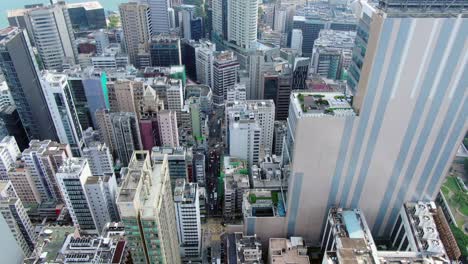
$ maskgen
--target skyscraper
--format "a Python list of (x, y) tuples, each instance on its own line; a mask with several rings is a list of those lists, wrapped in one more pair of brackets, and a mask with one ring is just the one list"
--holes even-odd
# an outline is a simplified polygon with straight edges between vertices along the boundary
[(228, 23), (227, 34), (228, 32), (227, 40), (244, 49), (248, 49), (252, 47), (253, 43), (257, 40), (258, 16), (258, 1), (254, 0), (232, 0), (228, 2), (227, 12), (228, 14)]
[(169, 13), (170, 4), (168, 0), (145, 0), (141, 2), (147, 2), (150, 9), (151, 28), (150, 30), (151, 36), (153, 36), (162, 33), (169, 33), (170, 26), (170, 22)]
[(90, 167), (91, 172), (93, 176), (102, 176), (106, 174), (112, 174), (114, 170), (113, 167), (113, 159), (110, 151), (106, 144), (98, 141), (94, 141), (87, 145), (83, 150), (83, 158), (86, 158)]
[(8, 180), (8, 171), (12, 168), (13, 168), (16, 160), (21, 154), (21, 153), (17, 144), (14, 137), (8, 136), (6, 136), (1, 140), (0, 145), (0, 180)]
[(115, 150), (120, 161), (124, 166), (127, 165), (134, 151), (142, 149), (142, 145), (140, 137), (139, 127), (137, 118), (135, 113), (125, 112), (121, 112), (117, 113), (109, 113), (109, 119), (112, 126), (112, 133), (114, 145), (113, 149)]
[(236, 57), (232, 51), (224, 51), (215, 54), (215, 58), (213, 64), (212, 84), (213, 94), (213, 103), (217, 105), (223, 105), (224, 101), (227, 97), (227, 90), (233, 87), (237, 81), (237, 72), (239, 69), (239, 64)]
[(47, 6), (31, 8), (26, 11), (25, 16), (27, 17), (26, 22), (32, 30), (33, 36), (29, 36), (33, 38), (44, 68), (50, 70), (63, 70), (65, 65), (73, 65), (76, 63), (78, 54), (77, 47), (74, 42), (75, 40), (70, 18), (65, 2), (60, 2), (55, 4)]
[(212, 3), (212, 24), (213, 32), (217, 38), (227, 39), (228, 33), (228, 0), (213, 0)]
[(64, 201), (55, 175), (59, 168), (67, 158), (72, 157), (72, 154), (69, 146), (65, 144), (60, 144), (56, 142), (48, 140), (40, 141), (36, 140), (32, 140), (28, 149), (24, 150), (22, 154), (22, 160), (24, 160), (26, 169), (28, 170), (40, 195), (42, 201), (48, 201), (52, 199), (58, 201)]
[(0, 67), (8, 85), (20, 117), (29, 139), (49, 139), (56, 140), (57, 136), (52, 118), (48, 110), (46, 101), (42, 91), (38, 70), (26, 32), (21, 29), (9, 27), (0, 31)]
[(203, 84), (211, 86), (212, 84), (212, 75), (213, 69), (214, 54), (216, 50), (216, 45), (209, 41), (200, 41), (200, 45), (196, 49), (195, 53), (196, 59), (196, 69), (197, 81)]
[(63, 195), (65, 203), (72, 219), (74, 225), (84, 232), (95, 234), (99, 234), (102, 230), (98, 230), (99, 227), (92, 211), (92, 207), (98, 207), (101, 205), (96, 202), (92, 204), (88, 201), (84, 185), (92, 175), (86, 159), (80, 158), (70, 158), (65, 160), (56, 173), (56, 177)]
[(80, 156), (83, 143), (82, 138), (82, 130), (74, 103), (72, 97), (72, 93), (68, 81), (67, 75), (52, 73), (45, 71), (42, 76), (41, 80), (44, 94), (50, 114), (51, 114), (53, 121), (60, 143), (66, 144), (70, 145), (72, 151), (75, 156)]
[(161, 146), (170, 147), (178, 147), (179, 145), (178, 129), (177, 122), (177, 116), (175, 111), (167, 110), (163, 110), (158, 113), (157, 117), (157, 121), (159, 129), (159, 134), (161, 142)]
[(150, 18), (150, 10), (148, 5), (141, 3), (130, 2), (119, 5), (119, 11), (120, 11), (122, 27), (125, 39), (125, 45), (129, 60), (131, 64), (138, 68), (140, 67), (137, 56), (140, 48), (143, 44), (148, 42), (150, 38), (150, 31), (151, 29), (149, 24)]
[(176, 36), (165, 34), (153, 35), (149, 44), (149, 49), (151, 61), (151, 66), (163, 66), (168, 67), (182, 64), (181, 52), (180, 39)]
[[(310, 96), (294, 94), (291, 99), (288, 134), (283, 154), (291, 163), (292, 170), (288, 194), (287, 234), (302, 233), (317, 239), (321, 228), (309, 228), (321, 226), (327, 209), (334, 205), (346, 207), (359, 207), (367, 214), (370, 226), (376, 235), (388, 235), (403, 203), (410, 200), (434, 200), (467, 128), (467, 100), (464, 96), (468, 77), (466, 59), (468, 53), (465, 45), (468, 32), (467, 19), (461, 15), (464, 11), (460, 8), (464, 3), (460, 1), (444, 9), (446, 1), (438, 1), (426, 6), (419, 2), (407, 7), (404, 1), (381, 1), (376, 8), (364, 1), (356, 2), (357, 16), (371, 23), (368, 31), (358, 31), (359, 38), (366, 38), (368, 45), (355, 50), (353, 56), (362, 61), (357, 92), (351, 109), (341, 95), (320, 93)], [(323, 101), (328, 101), (328, 107)]]
[(202, 257), (201, 246), (201, 231), (200, 208), (198, 187), (196, 183), (189, 183), (182, 179), (178, 179), (176, 182), (174, 192), (174, 199), (178, 238), (180, 247), (181, 257), (187, 259), (197, 259)]
[(23, 251), (25, 256), (29, 256), (34, 249), (36, 241), (36, 233), (34, 232), (34, 228), (27, 214), (22, 202), (18, 197), (10, 181), (0, 181), (0, 213), (6, 221), (11, 232), (15, 238), (17, 243)]
[(161, 163), (155, 163), (151, 165), (150, 155), (148, 151), (135, 151), (129, 163), (128, 169), (118, 193), (117, 201), (117, 205), (121, 219), (125, 226), (128, 246), (132, 253), (132, 259), (134, 263), (142, 264), (147, 263), (180, 263), (179, 249), (177, 239), (177, 229), (175, 212), (168, 170), (167, 155)]
[(182, 29), (183, 35), (182, 33), (183, 38), (184, 38), (188, 40), (194, 40), (198, 41), (199, 39), (203, 37), (203, 22), (201, 17), (195, 17), (195, 6), (193, 5), (181, 5), (182, 10), (180, 13), (182, 16)]

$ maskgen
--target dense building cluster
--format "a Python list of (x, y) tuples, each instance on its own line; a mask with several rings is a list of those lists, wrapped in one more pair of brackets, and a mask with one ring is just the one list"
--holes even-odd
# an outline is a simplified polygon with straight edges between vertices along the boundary
[[(466, 145), (459, 146), (468, 129), (467, 104), (467, 0), (418, 1), (414, 0), (293, 0), (271, 1), (245, 0), (142, 0), (123, 2), (107, 10), (97, 1), (74, 3), (53, 0), (48, 4), (32, 4), (6, 12), (9, 26), (0, 30), (0, 245), (4, 248), (1, 263), (75, 263), (176, 264), (180, 263), (241, 264), (456, 263), (466, 262), (466, 223), (460, 217), (468, 207), (466, 179), (452, 177), (460, 192), (440, 191), (456, 155), (467, 159)], [(462, 204), (451, 210), (449, 201)]]

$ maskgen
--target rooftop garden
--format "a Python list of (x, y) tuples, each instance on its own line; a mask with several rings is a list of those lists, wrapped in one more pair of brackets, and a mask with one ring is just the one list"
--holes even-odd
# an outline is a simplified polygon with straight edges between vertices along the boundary
[[(332, 115), (338, 110), (347, 110), (351, 108), (349, 108), (346, 100), (346, 96), (342, 95), (336, 95), (331, 98), (326, 98), (327, 96), (323, 94), (305, 94), (299, 93), (297, 96), (301, 109), (305, 113), (315, 111), (319, 112), (323, 112), (324, 114), (328, 114)], [(330, 102), (330, 100), (335, 101), (339, 102)], [(346, 104), (341, 103), (346, 101)], [(339, 106), (345, 106), (343, 107), (337, 107)]]

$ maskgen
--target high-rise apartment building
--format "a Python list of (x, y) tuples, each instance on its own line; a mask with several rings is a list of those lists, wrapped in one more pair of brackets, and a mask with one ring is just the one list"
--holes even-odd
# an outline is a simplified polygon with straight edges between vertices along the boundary
[(112, 174), (114, 170), (113, 165), (113, 159), (110, 151), (106, 144), (98, 141), (93, 141), (95, 142), (91, 142), (84, 147), (82, 157), (87, 159), (90, 167), (91, 172), (93, 176), (102, 176), (106, 174)]
[(48, 70), (62, 70), (76, 63), (78, 54), (77, 47), (74, 42), (75, 40), (72, 25), (66, 4), (63, 2), (59, 2), (52, 5), (32, 8), (27, 10), (25, 14), (27, 23), (31, 29), (33, 35), (29, 37), (34, 38), (35, 47), (37, 48), (43, 67)]
[(174, 200), (178, 237), (181, 257), (187, 259), (198, 259), (202, 257), (201, 246), (201, 229), (200, 210), (199, 195), (197, 183), (189, 183), (182, 179), (178, 179), (175, 184), (174, 193)]
[(53, 141), (47, 140), (42, 141), (32, 140), (28, 149), (24, 150), (22, 154), (22, 160), (24, 160), (26, 169), (28, 170), (34, 182), (34, 184), (40, 195), (42, 201), (47, 201), (52, 200), (63, 201), (62, 193), (61, 193), (60, 188), (57, 182), (56, 174), (59, 168), (67, 158), (72, 157), (72, 154), (69, 146), (65, 144), (61, 144)]
[(253, 114), (247, 115), (238, 113), (234, 113), (229, 116), (229, 135), (228, 133), (229, 152), (230, 156), (246, 160), (249, 167), (258, 163), (261, 159), (262, 133), (262, 129), (259, 125), (257, 120), (254, 118)]
[(117, 201), (117, 205), (121, 219), (125, 226), (129, 250), (131, 250), (133, 262), (138, 264), (157, 263), (180, 263), (179, 245), (177, 239), (177, 229), (175, 212), (171, 188), (167, 158), (164, 158), (163, 162), (151, 164), (150, 155), (148, 151), (135, 151), (129, 163), (128, 169), (118, 193)]
[(39, 77), (38, 69), (26, 31), (17, 28), (9, 27), (0, 31), (0, 67), (10, 90), (20, 118), (29, 139), (50, 139), (55, 140), (57, 136), (52, 118), (49, 113)]
[(236, 57), (232, 51), (217, 52), (213, 61), (212, 78), (213, 100), (213, 104), (219, 105), (223, 105), (225, 100), (227, 96), (227, 90), (235, 85), (237, 81), (237, 72), (240, 67)]
[(212, 1), (212, 24), (213, 32), (218, 38), (227, 39), (228, 35), (228, 0), (216, 0)]
[(44, 71), (41, 79), (43, 91), (49, 111), (51, 115), (60, 143), (70, 145), (72, 151), (75, 156), (80, 156), (83, 143), (82, 140), (82, 130), (74, 103), (72, 97), (72, 93), (68, 81), (67, 75), (48, 72), (49, 71)]
[(7, 180), (9, 179), (8, 175), (8, 171), (12, 168), (13, 168), (17, 158), (20, 157), (21, 153), (14, 137), (8, 136), (6, 136), (1, 140), (0, 145), (0, 180)]
[(108, 82), (109, 101), (110, 107), (111, 112), (128, 112), (139, 113), (138, 109), (139, 107), (135, 99), (136, 94), (135, 93), (137, 89), (137, 85), (134, 85), (134, 82), (129, 80), (117, 80), (114, 82)]
[(115, 175), (111, 173), (103, 176), (93, 176), (87, 177), (83, 185), (86, 198), (90, 207), (91, 212), (98, 232), (101, 233), (106, 225), (111, 222), (116, 222), (120, 221), (116, 205), (117, 191), (117, 184)]
[(92, 175), (87, 160), (82, 158), (70, 158), (65, 160), (56, 173), (56, 177), (62, 193), (66, 205), (74, 225), (78, 227), (83, 232), (95, 234), (99, 234), (102, 230), (98, 230), (97, 220), (93, 214), (93, 207), (102, 207), (101, 203), (96, 203), (97, 201), (93, 200), (95, 203), (91, 204), (86, 195), (85, 184)]
[(17, 195), (15, 190), (10, 181), (0, 181), (0, 213), (5, 220), (18, 245), (21, 247), (25, 256), (29, 256), (34, 249), (36, 241), (36, 233), (22, 202)]
[(150, 38), (150, 33), (151, 29), (149, 24), (150, 22), (150, 9), (148, 5), (144, 3), (129, 2), (119, 5), (119, 11), (120, 11), (122, 27), (125, 39), (125, 47), (131, 64), (138, 68), (140, 67), (138, 59), (138, 54), (141, 46), (148, 42)]
[(258, 1), (252, 0), (233, 0), (231, 1), (227, 1), (227, 16), (228, 14), (227, 23), (227, 40), (244, 49), (252, 48), (254, 44), (257, 39), (258, 17)]
[(200, 187), (201, 186), (205, 186), (206, 178), (206, 162), (205, 155), (202, 153), (194, 153), (193, 156), (193, 165), (194, 179)]
[(290, 96), (292, 89), (293, 76), (291, 68), (284, 68), (278, 72), (268, 72), (262, 75), (263, 83), (262, 87), (263, 93), (263, 98), (266, 100), (273, 100), (275, 107), (275, 120), (284, 120), (288, 117), (289, 101)]
[(160, 142), (162, 146), (169, 147), (179, 147), (179, 140), (177, 120), (177, 115), (175, 111), (167, 110), (163, 110), (158, 113), (157, 117), (157, 121), (159, 129), (159, 134), (161, 142)]
[(275, 103), (271, 100), (246, 100), (248, 101), (243, 101), (227, 102), (225, 108), (225, 117), (226, 127), (231, 128), (230, 121), (235, 119), (230, 118), (235, 115), (240, 117), (244, 116), (249, 118), (247, 119), (255, 119), (260, 127), (262, 135), (262, 139), (260, 143), (262, 149), (267, 150), (265, 149), (271, 150), (273, 139), (273, 132), (275, 117)]
[(17, 195), (21, 200), (25, 204), (34, 206), (41, 203), (41, 196), (29, 171), (26, 166), (26, 163), (19, 158), (12, 166), (8, 172), (8, 178), (11, 182), (15, 190)]

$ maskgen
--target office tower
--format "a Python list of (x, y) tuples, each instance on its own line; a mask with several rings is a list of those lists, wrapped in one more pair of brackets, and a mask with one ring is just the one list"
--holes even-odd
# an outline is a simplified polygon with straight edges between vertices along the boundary
[(84, 147), (82, 157), (87, 159), (91, 172), (93, 176), (102, 176), (108, 174), (112, 174), (114, 170), (113, 165), (113, 159), (110, 151), (106, 144), (98, 141), (93, 141), (95, 142), (91, 142)]
[(189, 156), (191, 156), (191, 149), (187, 149), (183, 147), (178, 147), (174, 148), (170, 147), (153, 147), (151, 154), (151, 158), (153, 163), (162, 163), (166, 155), (167, 157), (168, 164), (170, 179), (171, 177), (171, 185), (173, 189), (175, 187), (175, 183), (177, 179), (189, 179), (189, 169), (192, 165)]
[(184, 259), (197, 259), (202, 257), (201, 246), (201, 231), (200, 208), (198, 187), (196, 183), (189, 183), (182, 179), (177, 179), (174, 190), (174, 200), (178, 237), (181, 257)]
[[(91, 67), (84, 70), (81, 75), (83, 88), (87, 104), (91, 118), (94, 129), (97, 127), (96, 111), (102, 109), (109, 109), (110, 107), (108, 91), (107, 84), (107, 77), (106, 72), (93, 69), (92, 67)], [(83, 99), (80, 95), (80, 99)]]
[(302, 52), (303, 38), (301, 29), (294, 29), (292, 30), (291, 45), (291, 49), (293, 49), (299, 52), (300, 55)]
[(72, 26), (74, 29), (83, 30), (103, 29), (107, 27), (106, 19), (104, 9), (98, 1), (89, 1), (91, 2), (73, 3), (69, 3), (66, 5)]
[(308, 76), (309, 69), (310, 59), (306, 57), (296, 57), (295, 59), (294, 57), (293, 72), (293, 77), (292, 90), (303, 90), (307, 88), (306, 83)]
[(248, 116), (241, 115), (238, 113), (229, 116), (229, 152), (230, 156), (237, 157), (242, 159), (247, 160), (249, 167), (253, 165), (258, 163), (261, 157), (260, 149), (262, 141), (262, 132), (261, 128), (258, 123), (253, 116)]
[(216, 50), (216, 45), (209, 41), (205, 41), (201, 40), (199, 45), (196, 49), (196, 69), (197, 81), (202, 84), (212, 86), (212, 78), (214, 58), (214, 54)]
[(195, 17), (195, 5), (186, 5), (184, 4), (179, 7), (183, 10), (178, 15), (181, 16), (182, 26), (181, 24), (183, 38), (189, 40), (193, 40), (197, 41), (203, 37), (203, 22), (201, 17)]
[(227, 34), (227, 40), (241, 48), (246, 49), (252, 48), (257, 38), (258, 16), (258, 1), (252, 0), (234, 0), (232, 1), (228, 1), (227, 6)]
[[(282, 45), (281, 41), (283, 38), (283, 34), (277, 31), (272, 30), (270, 27), (262, 27), (260, 33), (260, 37), (259, 41), (263, 44), (265, 44), (277, 47), (281, 47)], [(287, 35), (285, 34), (284, 34), (285, 37)]]
[(151, 29), (150, 28), (151, 37), (162, 33), (169, 33), (170, 23), (169, 10), (171, 6), (167, 0), (146, 0), (146, 1), (149, 7), (150, 13), (150, 23)]
[(262, 141), (260, 142), (262, 149), (266, 149), (271, 150), (273, 139), (273, 133), (275, 110), (275, 106), (273, 100), (246, 100), (248, 101), (227, 102), (225, 108), (225, 123), (227, 127), (230, 127), (230, 123), (231, 117), (236, 114), (240, 116), (245, 116), (251, 119), (255, 119), (260, 127), (262, 132)]
[(352, 51), (354, 44), (356, 33), (352, 31), (321, 30), (318, 39), (315, 41), (312, 53), (312, 58), (311, 67), (313, 72), (330, 79), (341, 79), (351, 62)]
[[(308, 19), (303, 16), (294, 16), (293, 21), (293, 33), (296, 32), (296, 36), (302, 36), (302, 45), (301, 52), (303, 56), (310, 57), (312, 53), (313, 43), (318, 37), (320, 30), (324, 29), (326, 25), (325, 26), (326, 21)], [(300, 30), (302, 34), (299, 35), (297, 30)], [(292, 46), (292, 42), (293, 38), (291, 41), (291, 48)], [(294, 39), (297, 40), (298, 38)]]
[(167, 110), (163, 110), (158, 113), (157, 117), (157, 121), (159, 129), (159, 133), (161, 142), (161, 146), (170, 147), (178, 147), (179, 145), (178, 127), (177, 122), (177, 115), (175, 111)]
[(138, 106), (135, 101), (135, 91), (134, 86), (132, 81), (128, 80), (117, 80), (114, 82), (109, 82), (108, 85), (109, 98), (110, 110), (112, 112), (127, 112), (138, 113)]
[(37, 48), (41, 61), (42, 66), (48, 70), (63, 70), (65, 65), (74, 65), (77, 60), (78, 51), (74, 43), (75, 39), (69, 14), (65, 2), (60, 2), (53, 5), (28, 9), (25, 14), (27, 18), (26, 22), (29, 24), (33, 35), (29, 37), (34, 38), (35, 47)]
[(293, 18), (295, 11), (296, 7), (294, 4), (286, 3), (282, 3), (280, 2), (274, 5), (274, 15), (273, 28), (274, 30), (282, 33), (286, 33), (286, 34), (291, 31)]
[(117, 205), (121, 219), (125, 226), (127, 240), (129, 249), (132, 253), (132, 259), (134, 263), (142, 264), (147, 263), (180, 263), (180, 258), (177, 237), (176, 219), (171, 188), (167, 158), (163, 159), (162, 163), (155, 163), (151, 165), (150, 155), (148, 151), (136, 151), (130, 160), (128, 168), (117, 197)]
[(217, 105), (223, 105), (225, 100), (227, 96), (227, 90), (235, 85), (237, 78), (237, 72), (240, 67), (236, 57), (233, 52), (229, 51), (224, 51), (215, 53), (215, 57), (213, 63), (212, 76), (213, 103)]
[(135, 113), (125, 112), (120, 112), (118, 113), (109, 113), (109, 119), (111, 124), (112, 130), (112, 135), (114, 144), (113, 148), (116, 153), (120, 163), (126, 166), (131, 158), (132, 153), (136, 150), (141, 150), (142, 146), (137, 118)]
[(199, 186), (205, 186), (206, 178), (206, 161), (205, 156), (203, 153), (199, 152), (200, 153), (193, 153), (193, 158), (194, 178), (198, 185)]
[(168, 82), (169, 85), (166, 91), (167, 109), (176, 113), (177, 115), (177, 120), (179, 127), (181, 124), (181, 112), (184, 104), (183, 100), (184, 96), (183, 92), (182, 81), (175, 79), (169, 79)]
[(176, 35), (162, 34), (152, 36), (149, 45), (149, 49), (151, 60), (151, 66), (162, 66), (166, 67), (178, 65), (182, 65), (181, 52), (180, 40)]
[[(364, 7), (357, 10), (360, 19), (370, 21), (370, 31), (362, 31), (369, 45), (353, 51), (355, 58), (350, 71), (362, 60), (361, 53), (365, 51), (357, 92), (353, 99), (353, 108), (346, 106), (343, 97), (325, 95), (329, 105), (326, 114), (311, 116), (316, 110), (304, 113), (298, 95), (292, 96), (288, 135), (286, 145), (291, 147), (283, 149), (283, 155), (293, 162), (288, 203), (288, 233), (302, 233), (316, 238), (321, 229), (310, 229), (311, 225), (320, 226), (326, 213), (326, 208), (337, 204), (346, 207), (359, 207), (366, 213), (369, 225), (376, 235), (388, 235), (404, 200), (435, 199), (460, 142), (466, 132), (465, 111), (462, 95), (465, 91), (465, 67), (457, 67), (465, 64), (462, 59), (466, 56), (464, 36), (468, 28), (463, 17), (453, 18), (453, 12), (461, 12), (456, 5), (446, 10), (439, 9), (443, 2), (437, 2), (425, 9), (416, 6), (408, 9), (400, 2), (381, 1), (376, 9), (366, 2), (360, 2)], [(311, 127), (319, 127), (336, 132), (317, 135)], [(327, 159), (326, 163), (313, 158), (321, 155), (325, 145), (327, 150)], [(303, 105), (322, 101), (309, 96)], [(307, 210), (297, 210), (303, 203), (307, 203)], [(303, 140), (305, 130), (308, 138), (317, 140)], [(330, 105), (341, 105), (339, 111)], [(319, 194), (320, 190), (326, 190), (327, 195)], [(331, 114), (336, 118), (321, 118)], [(303, 195), (316, 192), (317, 196)], [(301, 161), (305, 152), (308, 158)], [(305, 192), (300, 186), (307, 186)]]
[(20, 150), (24, 150), (29, 145), (28, 137), (20, 119), (16, 106), (12, 105), (8, 106), (4, 106), (3, 108), (0, 108), (0, 122), (1, 132), (2, 136), (11, 136), (15, 138), (20, 149)]
[(25, 256), (29, 256), (34, 249), (36, 241), (36, 235), (34, 231), (34, 227), (31, 222), (27, 214), (22, 202), (18, 197), (15, 190), (10, 181), (0, 181), (0, 213), (6, 221), (11, 232), (15, 238), (17, 243), (21, 248)]
[(8, 136), (6, 136), (1, 140), (0, 145), (0, 180), (8, 180), (8, 171), (12, 168), (13, 168), (16, 160), (21, 154), (21, 153), (14, 137)]
[(130, 2), (128, 3), (124, 3), (119, 5), (119, 9), (120, 13), (123, 32), (125, 39), (125, 49), (128, 55), (130, 63), (139, 69), (141, 66), (138, 62), (137, 56), (141, 45), (148, 42), (150, 38), (150, 24), (149, 26), (150, 18), (150, 9), (148, 5), (141, 3)]
[(72, 97), (72, 93), (68, 81), (67, 75), (63, 74), (51, 73), (47, 71), (44, 71), (41, 79), (43, 91), (49, 111), (51, 115), (60, 143), (70, 145), (72, 152), (75, 156), (80, 156), (83, 142), (82, 141), (82, 129), (78, 119), (78, 117)]
[(189, 78), (194, 81), (197, 81), (196, 56), (196, 50), (200, 45), (198, 41), (187, 39), (181, 39), (181, 53), (182, 65), (186, 66), (185, 67), (185, 70), (188, 77)]
[(41, 201), (47, 201), (51, 199), (62, 201), (62, 195), (56, 179), (56, 173), (60, 167), (67, 158), (72, 157), (71, 149), (68, 145), (59, 143), (49, 140), (40, 141), (36, 140), (32, 140), (29, 147), (22, 152), (22, 158), (25, 162), (26, 168), (28, 170), (41, 197)]
[(113, 172), (102, 176), (91, 176), (87, 177), (83, 184), (84, 191), (98, 232), (101, 233), (106, 224), (110, 222), (117, 222), (120, 220), (118, 214), (116, 203), (117, 193), (117, 186), (116, 177)]
[[(91, 204), (86, 195), (85, 184), (92, 175), (86, 159), (80, 158), (67, 158), (59, 168), (56, 174), (56, 177), (63, 195), (65, 203), (72, 219), (74, 225), (80, 229), (80, 231), (87, 233), (99, 234), (102, 231), (97, 229), (98, 228), (96, 218), (93, 214), (92, 207), (98, 207), (103, 206), (99, 203)], [(99, 202), (94, 200), (93, 200), (93, 202)]]
[(274, 132), (273, 141), (272, 154), (281, 157), (284, 139), (285, 135), (286, 137), (287, 130), (286, 125), (286, 121), (275, 121), (274, 124)]
[(25, 162), (20, 159), (17, 159), (7, 172), (8, 178), (11, 182), (18, 196), (24, 204), (31, 205), (37, 205), (41, 203), (41, 198), (40, 194), (37, 189), (31, 174), (27, 168)]
[(57, 137), (51, 116), (47, 109), (46, 101), (42, 91), (37, 65), (33, 59), (32, 49), (25, 31), (17, 28), (10, 27), (0, 31), (0, 51), (2, 55), (0, 58), (0, 67), (10, 90), (20, 117), (29, 139), (56, 139)]
[(263, 98), (266, 100), (273, 100), (275, 107), (275, 120), (286, 120), (288, 116), (289, 100), (292, 88), (293, 77), (292, 72), (290, 68), (284, 68), (279, 72), (275, 72), (265, 73), (263, 76)]
[(83, 77), (79, 68), (72, 68), (63, 72), (68, 75), (68, 82), (70, 89), (72, 93), (72, 97), (76, 110), (80, 124), (83, 130), (93, 126), (91, 114), (88, 105), (87, 99), (83, 82)]
[(266, 72), (275, 71), (277, 67), (281, 67), (281, 64), (285, 64), (286, 62), (284, 59), (280, 58), (279, 48), (270, 45), (258, 44), (262, 46), (260, 46), (249, 56), (250, 62), (247, 68), (249, 72), (250, 86), (248, 90), (247, 97), (250, 100), (259, 99), (263, 99), (262, 80), (262, 75)]

